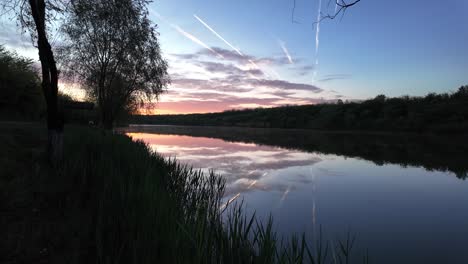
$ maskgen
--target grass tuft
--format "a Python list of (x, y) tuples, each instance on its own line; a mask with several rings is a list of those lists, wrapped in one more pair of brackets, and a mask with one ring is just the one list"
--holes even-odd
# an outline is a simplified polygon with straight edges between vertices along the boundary
[(277, 233), (273, 229), (273, 221), (272, 216), (264, 223), (257, 220), (255, 214), (248, 216), (244, 213), (242, 203), (234, 203), (223, 209), (221, 202), (225, 187), (223, 178), (211, 172), (206, 174), (179, 163), (174, 159), (164, 159), (141, 141), (135, 142), (128, 137), (85, 128), (68, 129), (65, 139), (65, 161), (59, 174), (72, 182), (74, 187), (69, 196), (68, 207), (74, 209), (80, 218), (77, 252), (87, 252), (79, 261), (94, 261), (100, 263), (273, 263), (350, 263), (350, 253), (355, 240), (348, 235), (346, 242), (340, 242), (336, 257), (328, 253), (329, 243), (323, 240), (322, 235), (311, 245), (304, 235), (279, 240)]

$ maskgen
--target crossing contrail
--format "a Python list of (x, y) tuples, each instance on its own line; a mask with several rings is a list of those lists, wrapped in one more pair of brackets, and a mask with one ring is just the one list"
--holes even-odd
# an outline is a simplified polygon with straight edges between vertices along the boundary
[[(245, 57), (245, 55), (237, 48), (230, 43), (225, 39), (210, 26), (208, 24), (195, 14), (193, 16), (209, 30), (216, 36), (221, 40), (227, 45), (239, 54), (240, 56)], [(249, 59), (247, 60), (252, 66), (253, 64), (254, 68), (260, 69), (260, 68), (253, 60)]]
[[(268, 73), (256, 63), (253, 59), (249, 58), (251, 56), (246, 56), (237, 48), (229, 42), (218, 33), (209, 25), (202, 19), (198, 16), (195, 13), (193, 16), (204, 26), (227, 45), (234, 50), (237, 54), (246, 59), (246, 63), (247, 62), (254, 67), (253, 68), (262, 70), (265, 74), (268, 78), (269, 77)], [(278, 76), (280, 75), (275, 72), (273, 73)]]
[(214, 50), (202, 41), (193, 35), (189, 33), (184, 30), (179, 26), (168, 21), (161, 15), (158, 12), (150, 10), (151, 14), (152, 13), (162, 21), (168, 24), (182, 35), (195, 43), (209, 50), (215, 54), (219, 57), (223, 58), (223, 56)]
[(241, 56), (245, 56), (240, 52), (240, 50), (235, 47), (225, 39), (219, 34), (211, 27), (199, 17), (195, 14), (193, 16), (209, 30), (214, 34), (221, 40), (235, 51)]

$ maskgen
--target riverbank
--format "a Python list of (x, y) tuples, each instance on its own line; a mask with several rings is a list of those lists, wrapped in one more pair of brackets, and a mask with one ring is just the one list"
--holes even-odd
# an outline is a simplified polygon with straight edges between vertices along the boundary
[(7, 234), (1, 245), (2, 261), (13, 263), (81, 263), (85, 262), (110, 263), (147, 263), (151, 262), (174, 263), (308, 263), (313, 261), (323, 263), (331, 261), (333, 256), (328, 251), (329, 246), (339, 249), (334, 256), (345, 261), (351, 249), (344, 241), (342, 247), (320, 240), (310, 246), (304, 236), (281, 240), (273, 230), (272, 221), (262, 223), (245, 215), (240, 207), (231, 205), (224, 211), (221, 202), (225, 182), (216, 175), (204, 175), (174, 161), (169, 161), (154, 153), (143, 142), (133, 142), (129, 137), (84, 127), (66, 127), (64, 147), (64, 162), (59, 170), (48, 169), (44, 159), (45, 129), (41, 124), (5, 124), (0, 135), (1, 144), (6, 147), (1, 149), (2, 234)]
[(401, 132), (448, 134), (466, 134), (468, 130), (468, 86), (461, 86), (457, 92), (439, 94), (431, 93), (423, 97), (412, 97), (406, 96), (391, 98), (381, 95), (374, 98), (360, 102), (344, 102), (339, 100), (335, 103), (308, 105), (294, 105), (265, 108), (230, 110), (224, 112), (191, 114), (157, 115), (136, 115), (131, 117), (128, 122), (138, 124), (200, 126), (217, 126), (263, 128), (306, 129), (328, 131), (340, 131)]

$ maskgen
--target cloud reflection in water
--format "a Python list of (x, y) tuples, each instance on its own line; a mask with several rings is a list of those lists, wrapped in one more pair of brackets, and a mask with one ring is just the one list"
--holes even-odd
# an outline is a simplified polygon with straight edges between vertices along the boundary
[(225, 197), (234, 197), (240, 194), (252, 191), (267, 191), (278, 192), (281, 202), (285, 200), (289, 192), (295, 190), (297, 185), (312, 182), (312, 174), (308, 175), (299, 171), (295, 172), (294, 168), (314, 165), (323, 160), (315, 154), (275, 147), (257, 145), (248, 143), (228, 142), (219, 139), (173, 135), (142, 133), (126, 133), (136, 140), (141, 140), (145, 142), (155, 151), (166, 157), (176, 157), (180, 162), (188, 164), (197, 169), (208, 171), (212, 169), (226, 179), (226, 188)]

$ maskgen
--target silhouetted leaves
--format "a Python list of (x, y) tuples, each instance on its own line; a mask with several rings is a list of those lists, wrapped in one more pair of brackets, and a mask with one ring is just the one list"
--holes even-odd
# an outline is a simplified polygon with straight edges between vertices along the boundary
[(45, 105), (42, 94), (41, 94), (39, 77), (37, 72), (34, 68), (31, 60), (20, 56), (15, 53), (9, 52), (2, 46), (0, 46), (0, 112), (5, 116), (9, 115), (9, 118), (20, 117), (25, 118), (38, 119), (45, 110)]
[(135, 108), (144, 95), (148, 98), (157, 97), (164, 89), (169, 81), (167, 70), (167, 62), (162, 58), (156, 28), (149, 20), (147, 6), (150, 1), (142, 0), (115, 0), (111, 1), (103, 0), (98, 1), (90, 0), (74, 0), (72, 4), (69, 16), (63, 29), (66, 39), (65, 44), (60, 48), (61, 60), (65, 67), (68, 76), (78, 77), (79, 81), (84, 85), (91, 97), (96, 101), (100, 111), (100, 118), (103, 125), (110, 128), (117, 117)]

